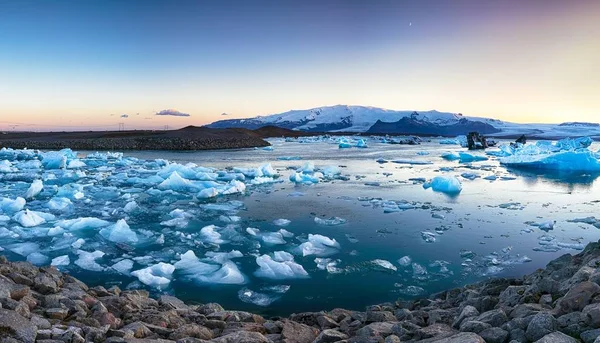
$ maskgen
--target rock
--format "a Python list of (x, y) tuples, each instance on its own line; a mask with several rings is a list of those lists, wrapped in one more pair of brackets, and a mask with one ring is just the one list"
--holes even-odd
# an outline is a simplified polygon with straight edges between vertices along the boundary
[(307, 325), (298, 323), (288, 320), (284, 320), (282, 330), (282, 338), (288, 343), (309, 343), (313, 342), (319, 333), (316, 329)]
[(557, 309), (559, 312), (559, 314), (563, 314), (572, 312), (577, 311), (582, 311), (584, 307), (588, 305), (593, 296), (600, 291), (600, 286), (597, 284), (589, 281), (585, 281), (576, 285), (568, 291), (566, 295), (558, 301)]
[(64, 320), (68, 315), (68, 310), (63, 308), (49, 308), (51, 309), (46, 309), (45, 313), (49, 319)]
[(11, 336), (24, 343), (31, 343), (35, 342), (37, 334), (37, 329), (29, 320), (10, 310), (0, 309), (0, 337)]
[(508, 332), (500, 328), (494, 327), (492, 327), (484, 330), (478, 333), (485, 341), (487, 343), (502, 343), (506, 342), (509, 336)]
[(366, 326), (361, 328), (360, 330), (356, 331), (356, 335), (362, 337), (380, 337), (384, 338), (392, 334), (395, 323), (393, 322), (378, 322), (376, 323), (372, 323)]
[(520, 303), (520, 301), (524, 294), (527, 286), (508, 286), (505, 290), (500, 293), (499, 298), (499, 302), (504, 306), (513, 307)]
[(41, 273), (33, 279), (33, 288), (37, 291), (43, 294), (51, 294), (59, 292), (59, 287), (56, 281), (46, 273)]
[(412, 319), (412, 315), (410, 310), (403, 308), (396, 310), (394, 314), (396, 318), (397, 321), (401, 321), (408, 320)]
[(174, 332), (169, 335), (169, 339), (176, 340), (181, 339), (186, 337), (190, 337), (197, 338), (205, 340), (209, 340), (213, 338), (213, 334), (210, 330), (205, 327), (199, 325), (193, 324), (186, 324), (174, 330)]
[(317, 322), (321, 330), (330, 329), (336, 328), (339, 327), (339, 324), (329, 317), (324, 315), (317, 317)]
[(384, 343), (402, 343), (402, 342), (398, 336), (394, 335), (389, 335), (391, 336), (386, 337), (384, 341)]
[(152, 335), (152, 331), (142, 322), (138, 321), (127, 325), (122, 328), (123, 331), (129, 331), (133, 332), (133, 336), (136, 338), (145, 338), (151, 335)]
[(338, 342), (347, 339), (348, 337), (347, 335), (336, 330), (330, 329), (326, 329), (321, 332), (314, 341), (314, 343), (327, 343)]
[(546, 335), (544, 336), (540, 339), (534, 342), (537, 343), (578, 343), (578, 340), (575, 339), (569, 336), (557, 331)]
[(483, 338), (478, 335), (474, 333), (471, 333), (463, 332), (449, 337), (438, 340), (435, 340), (431, 342), (433, 343), (486, 343)]
[(216, 303), (210, 303), (203, 305), (196, 309), (197, 312), (204, 315), (208, 315), (216, 312), (220, 312), (224, 311), (223, 307), (220, 305)]
[(556, 320), (551, 314), (542, 312), (535, 315), (529, 324), (526, 331), (526, 337), (531, 341), (536, 341), (549, 334), (557, 330), (558, 325)]
[(582, 312), (584, 316), (585, 315), (588, 321), (591, 326), (596, 328), (600, 327), (600, 303), (594, 303), (596, 304), (592, 304), (585, 306)]
[(457, 329), (459, 328), (461, 323), (467, 318), (473, 318), (479, 316), (479, 312), (475, 307), (468, 305), (463, 308), (463, 309), (457, 319), (453, 322), (452, 326)]
[(510, 317), (514, 319), (515, 318), (522, 318), (534, 315), (545, 310), (542, 305), (536, 304), (523, 304), (516, 306), (510, 313)]
[(478, 316), (475, 320), (481, 322), (489, 324), (494, 327), (499, 327), (503, 324), (508, 321), (506, 314), (502, 309), (497, 309), (495, 310), (487, 311)]
[(429, 311), (428, 324), (430, 325), (438, 323), (448, 324), (448, 325), (452, 324), (454, 316), (453, 315), (451, 311), (440, 309), (437, 309)]
[(211, 342), (216, 343), (270, 343), (262, 334), (255, 332), (238, 331), (238, 332), (233, 333), (220, 337), (211, 340)]
[(580, 336), (581, 340), (585, 343), (593, 343), (599, 336), (600, 338), (600, 329), (596, 329), (592, 330), (589, 330), (581, 333)]
[(189, 307), (181, 300), (175, 297), (167, 295), (161, 295), (158, 300), (159, 305), (165, 306), (169, 308), (170, 309), (189, 309)]
[(416, 331), (415, 338), (417, 339), (440, 338), (448, 337), (453, 335), (457, 332), (449, 326), (444, 324), (434, 324), (420, 329)]
[(465, 321), (461, 324), (460, 328), (460, 332), (467, 332), (478, 333), (492, 327), (490, 324), (481, 322), (479, 321)]
[(393, 313), (388, 311), (367, 311), (366, 315), (366, 319), (365, 322), (368, 323), (378, 322), (395, 321), (397, 320)]

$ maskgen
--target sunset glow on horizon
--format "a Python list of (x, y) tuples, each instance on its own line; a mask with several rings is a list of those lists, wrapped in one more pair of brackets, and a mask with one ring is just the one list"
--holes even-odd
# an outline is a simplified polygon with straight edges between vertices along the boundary
[(475, 1), (209, 1), (96, 1), (0, 2), (0, 130), (94, 130), (117, 129), (121, 122), (128, 129), (160, 129), (206, 124), (217, 120), (249, 117), (338, 104), (372, 106), (398, 110), (436, 110), (524, 123), (558, 123), (568, 121), (600, 122), (600, 1)]

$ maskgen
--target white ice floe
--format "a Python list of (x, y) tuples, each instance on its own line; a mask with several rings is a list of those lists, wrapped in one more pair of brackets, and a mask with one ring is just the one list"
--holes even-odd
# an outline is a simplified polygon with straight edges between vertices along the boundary
[(268, 306), (274, 302), (280, 299), (291, 287), (287, 285), (278, 285), (276, 286), (267, 286), (260, 288), (260, 291), (254, 291), (248, 288), (243, 288), (238, 291), (238, 297), (241, 301), (259, 306)]
[(126, 275), (130, 275), (134, 263), (132, 260), (128, 259), (124, 259), (112, 265), (111, 268), (122, 274)]
[(293, 255), (283, 251), (277, 251), (273, 253), (273, 257), (267, 255), (263, 255), (256, 258), (256, 262), (260, 268), (255, 273), (256, 276), (272, 279), (282, 279), (303, 278), (310, 277), (301, 265), (294, 262)]
[(166, 287), (170, 284), (175, 267), (169, 263), (160, 262), (156, 264), (143, 269), (138, 270), (131, 272), (131, 275), (137, 277), (139, 281), (149, 286), (155, 287), (161, 289)]
[(95, 229), (105, 227), (110, 225), (110, 222), (98, 218), (90, 217), (83, 217), (79, 218), (66, 220), (57, 221), (56, 226), (63, 228), (67, 230), (72, 231), (91, 229)]
[(374, 259), (376, 260), (372, 260), (371, 263), (384, 270), (391, 271), (397, 271), (397, 267), (395, 266), (390, 262), (386, 260), (380, 259)]
[(26, 201), (25, 199), (21, 197), (14, 198), (16, 199), (2, 198), (0, 200), (0, 210), (5, 213), (9, 214), (14, 213), (20, 211), (25, 207)]
[(338, 253), (340, 248), (340, 244), (336, 240), (322, 235), (316, 234), (309, 234), (307, 241), (299, 245), (295, 250), (295, 252), (303, 256), (316, 255), (314, 256), (325, 257)]
[(34, 180), (28, 189), (25, 194), (25, 199), (31, 199), (35, 198), (38, 194), (40, 194), (43, 189), (43, 184), (42, 180)]
[(282, 219), (277, 219), (273, 221), (273, 223), (274, 225), (283, 227), (284, 226), (288, 226), (291, 222), (290, 220), (281, 218)]
[(45, 223), (49, 220), (53, 220), (55, 219), (53, 215), (41, 212), (33, 211), (27, 209), (17, 213), (13, 216), (13, 220), (17, 222), (24, 227), (33, 227), (38, 226)]
[(335, 226), (345, 224), (347, 221), (345, 219), (338, 217), (332, 217), (328, 219), (324, 219), (319, 217), (315, 217), (314, 220), (316, 224), (330, 226)]
[(59, 256), (52, 259), (51, 264), (53, 266), (66, 266), (70, 264), (70, 259), (68, 255), (61, 255), (63, 256)]
[(108, 227), (104, 228), (100, 230), (100, 234), (106, 239), (113, 242), (117, 243), (121, 243), (134, 244), (138, 242), (138, 238), (136, 233), (132, 230), (124, 219), (120, 219), (117, 223)]
[(74, 263), (81, 268), (86, 270), (95, 271), (102, 271), (106, 269), (95, 261), (101, 258), (106, 254), (105, 253), (97, 250), (93, 252), (88, 252), (81, 250), (77, 250), (78, 258)]

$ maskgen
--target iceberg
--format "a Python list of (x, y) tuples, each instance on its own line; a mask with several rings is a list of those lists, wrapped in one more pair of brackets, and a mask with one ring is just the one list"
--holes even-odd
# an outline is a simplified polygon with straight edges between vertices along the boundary
[(288, 226), (291, 222), (290, 220), (281, 218), (282, 219), (277, 219), (273, 221), (273, 224), (277, 226), (283, 227), (284, 226)]
[(110, 225), (110, 222), (98, 218), (88, 217), (84, 217), (80, 218), (65, 220), (57, 221), (56, 226), (57, 226), (70, 231), (74, 231), (88, 229), (95, 229), (105, 227)]
[(113, 242), (118, 243), (134, 244), (138, 242), (138, 238), (136, 233), (131, 229), (124, 219), (119, 219), (117, 223), (108, 227), (104, 228), (100, 231), (100, 235), (106, 239)]
[(499, 158), (500, 163), (505, 166), (566, 172), (600, 172), (600, 163), (595, 153), (588, 149), (592, 142), (591, 138), (587, 137), (583, 137), (575, 139), (563, 139), (553, 144), (546, 141), (539, 141), (534, 144), (523, 145), (521, 144), (515, 144), (508, 146), (504, 145), (500, 149), (507, 155)]
[(488, 158), (484, 156), (476, 155), (471, 154), (463, 152), (458, 152), (459, 158), (459, 162), (463, 163), (470, 162), (486, 161)]
[(397, 271), (397, 267), (396, 267), (390, 262), (386, 260), (379, 259), (375, 259), (370, 262), (379, 268), (380, 268), (387, 271)]
[(90, 253), (82, 250), (78, 250), (77, 253), (79, 257), (75, 262), (76, 265), (83, 269), (93, 271), (102, 271), (106, 269), (96, 262), (96, 260), (102, 258), (105, 254), (104, 252), (96, 250), (96, 251)]
[[(233, 251), (229, 253), (215, 253), (213, 254), (207, 253), (207, 256), (212, 256), (211, 263), (207, 263), (200, 261), (193, 251), (189, 250), (184, 254), (180, 256), (180, 260), (174, 264), (176, 270), (180, 271), (183, 275), (199, 283), (222, 284), (242, 284), (246, 283), (246, 279), (239, 269), (236, 264), (229, 260), (231, 258), (243, 256), (239, 251)], [(212, 263), (220, 263), (218, 265)]]
[(322, 235), (316, 234), (309, 234), (307, 242), (300, 244), (295, 250), (295, 252), (303, 256), (314, 255), (320, 257), (325, 257), (338, 253), (340, 248), (340, 244), (336, 240)]
[(447, 138), (449, 139), (441, 139), (439, 140), (439, 144), (450, 145), (458, 145), (460, 144), (458, 140), (457, 139), (453, 139)]
[(46, 223), (47, 215), (40, 212), (32, 211), (27, 209), (19, 212), (13, 216), (13, 220), (17, 222), (22, 226), (27, 228), (30, 227), (34, 227)]
[(43, 189), (43, 184), (41, 180), (34, 180), (25, 194), (25, 199), (32, 199), (36, 197)]
[(334, 226), (341, 225), (346, 223), (346, 220), (342, 218), (338, 217), (332, 217), (328, 219), (323, 219), (315, 216), (314, 220), (316, 224), (330, 226)]
[(266, 278), (279, 280), (283, 279), (304, 278), (310, 277), (301, 265), (296, 263), (292, 255), (283, 251), (277, 251), (273, 253), (273, 257), (267, 255), (263, 255), (256, 258), (256, 262), (260, 268), (255, 273), (256, 276)]
[(161, 262), (143, 269), (138, 270), (131, 272), (131, 275), (137, 277), (139, 281), (149, 286), (155, 287), (161, 289), (169, 285), (171, 281), (173, 272), (175, 271), (175, 267), (167, 263)]
[(27, 261), (35, 265), (40, 266), (47, 264), (48, 260), (49, 260), (48, 256), (42, 254), (38, 252), (34, 252), (28, 255), (27, 256)]
[(241, 301), (259, 306), (268, 306), (282, 297), (291, 287), (287, 285), (281, 285), (279, 286), (273, 286), (261, 287), (260, 292), (254, 291), (248, 288), (243, 288), (238, 291), (238, 297)]
[(17, 197), (17, 198), (13, 200), (8, 198), (1, 198), (0, 201), (0, 209), (3, 212), (8, 214), (17, 212), (21, 211), (24, 207), (26, 203), (25, 199), (21, 197)]
[(455, 195), (459, 194), (462, 190), (462, 185), (460, 181), (454, 176), (438, 176), (429, 181), (423, 184), (424, 189), (432, 188), (433, 191), (445, 193), (451, 195)]
[(57, 211), (64, 211), (73, 205), (73, 204), (70, 199), (62, 197), (54, 197), (48, 201), (47, 206), (50, 210)]
[(51, 264), (53, 266), (66, 266), (70, 264), (70, 260), (68, 255), (62, 255), (52, 259)]

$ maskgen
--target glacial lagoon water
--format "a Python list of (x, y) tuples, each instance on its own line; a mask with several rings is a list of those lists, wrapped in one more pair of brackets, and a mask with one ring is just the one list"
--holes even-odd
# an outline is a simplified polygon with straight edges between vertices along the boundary
[[(24, 196), (33, 180), (43, 174), (44, 189), (24, 206), (31, 210), (55, 215), (39, 225), (25, 227), (11, 214), (0, 212), (0, 244), (10, 258), (45, 263), (60, 256), (68, 256), (70, 262), (57, 267), (91, 284), (116, 285), (122, 288), (144, 288), (201, 303), (219, 302), (223, 307), (278, 315), (340, 307), (362, 310), (366, 305), (420, 296), (495, 276), (519, 276), (533, 271), (562, 254), (571, 253), (600, 238), (600, 231), (587, 220), (577, 220), (597, 215), (599, 195), (597, 175), (584, 174), (564, 175), (505, 169), (494, 157), (482, 162), (462, 163), (441, 158), (442, 153), (466, 151), (458, 145), (439, 144), (437, 139), (416, 146), (384, 144), (368, 138), (368, 148), (339, 149), (338, 144), (329, 140), (304, 143), (272, 139), (273, 151), (260, 149), (190, 152), (141, 151), (123, 154), (140, 160), (129, 163), (116, 159), (82, 160), (86, 166), (73, 165), (71, 172), (18, 168), (15, 160), (12, 175), (6, 170), (0, 181), (0, 199)], [(280, 182), (252, 185), (248, 181), (245, 192), (201, 200), (188, 191), (159, 190), (158, 181), (143, 182), (166, 167), (156, 159), (232, 172), (231, 167), (256, 168), (270, 162)], [(311, 185), (291, 182), (288, 177), (310, 161), (317, 168), (339, 169), (341, 175)], [(441, 175), (456, 175), (462, 184), (462, 192), (454, 197), (423, 188), (423, 181)], [(94, 228), (73, 229), (60, 220), (91, 217), (107, 222)], [(305, 245), (309, 234), (336, 240), (336, 244), (309, 246)], [(191, 250), (204, 264), (190, 258), (193, 268), (182, 268), (182, 255)], [(258, 272), (257, 256), (269, 264)], [(85, 254), (95, 250), (105, 255), (94, 258)], [(70, 199), (63, 208), (58, 198)], [(127, 226), (113, 224), (124, 218)], [(237, 252), (218, 256), (214, 252)], [(284, 265), (291, 268), (272, 271)], [(137, 239), (126, 239), (133, 232)], [(484, 179), (496, 174), (496, 180)]]

